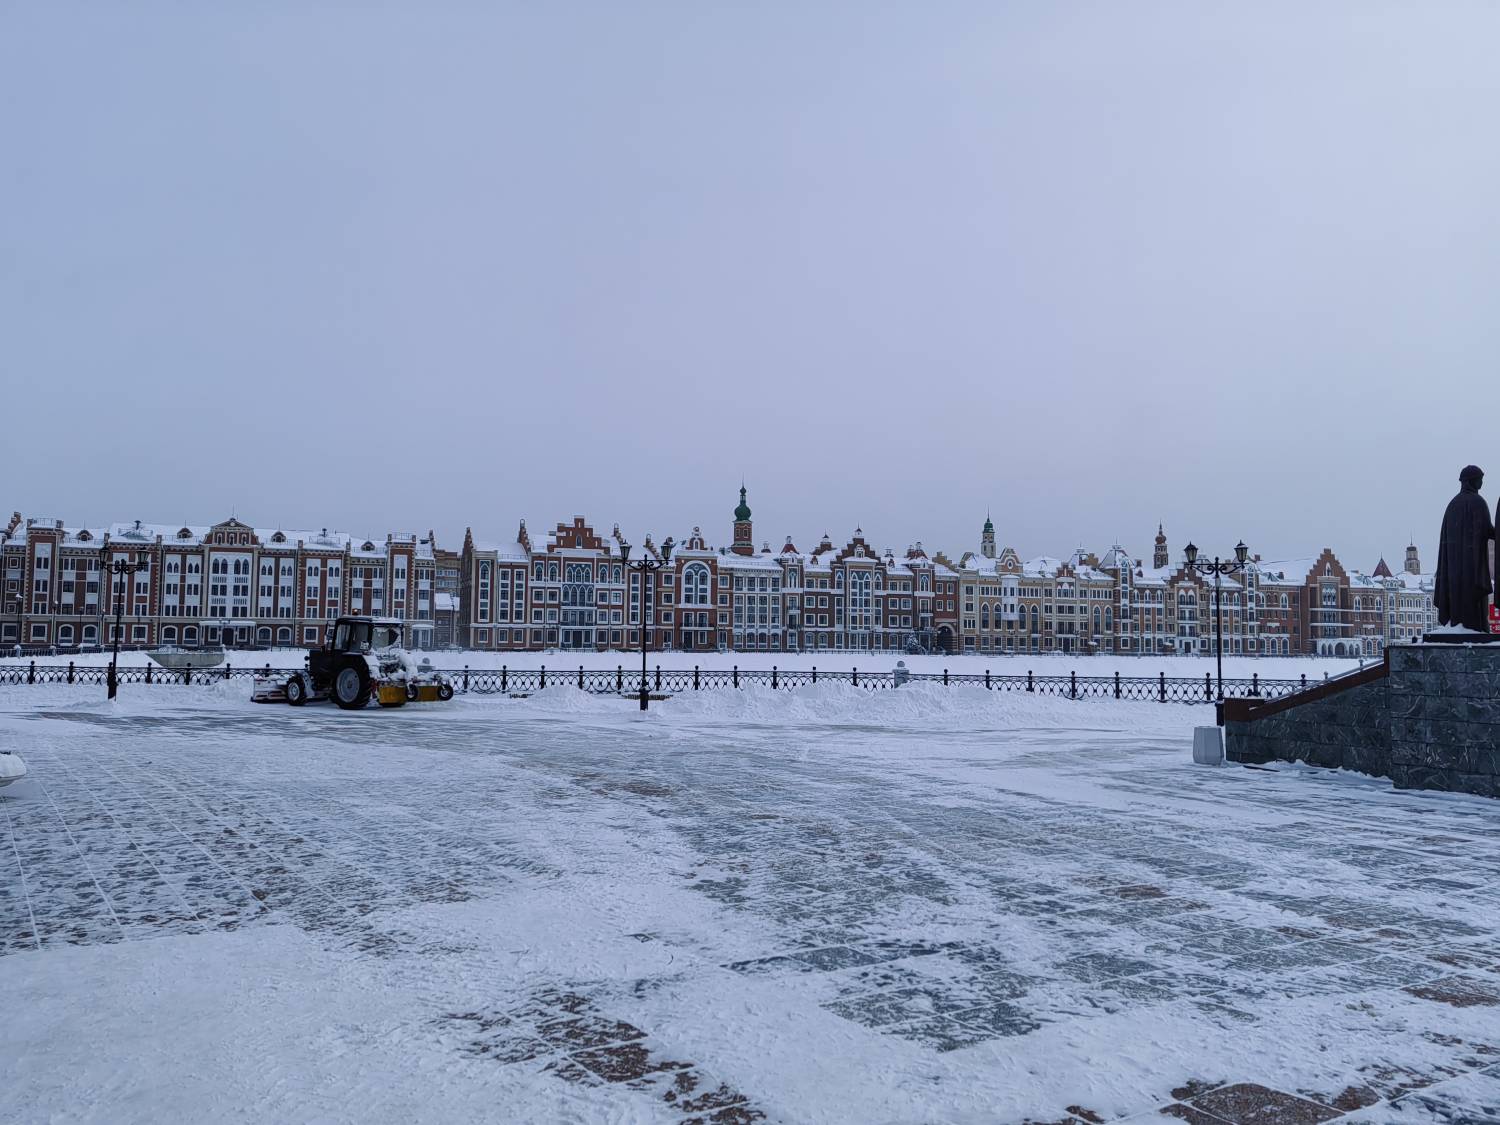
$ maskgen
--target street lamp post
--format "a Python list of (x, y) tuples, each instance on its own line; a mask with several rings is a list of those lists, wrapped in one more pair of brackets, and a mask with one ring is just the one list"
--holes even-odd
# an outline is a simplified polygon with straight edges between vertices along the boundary
[[(144, 559), (134, 563), (125, 558), (120, 558), (109, 562), (106, 572), (115, 576), (117, 580), (114, 584), (115, 604), (115, 623), (111, 661), (108, 669), (107, 680), (108, 699), (112, 700), (116, 698), (118, 681), (117, 676), (117, 662), (121, 636), (123, 629), (122, 621), (125, 596), (125, 575), (143, 572), (148, 569), (149, 563)], [(101, 549), (101, 556), (107, 559), (108, 547)]]
[(1245, 568), (1248, 554), (1247, 546), (1241, 541), (1235, 546), (1235, 558), (1231, 560), (1222, 560), (1216, 556), (1211, 562), (1198, 560), (1198, 548), (1190, 541), (1185, 548), (1186, 568), (1201, 574), (1214, 575), (1214, 601), (1217, 677), (1217, 696), (1219, 701), (1224, 700), (1222, 668), (1222, 620), (1220, 605), (1222, 575), (1239, 572)]
[(650, 553), (643, 551), (642, 556), (634, 562), (630, 561), (631, 546), (627, 543), (621, 542), (622, 561), (627, 570), (634, 571), (640, 575), (639, 608), (641, 635), (641, 648), (642, 666), (639, 695), (639, 709), (645, 712), (648, 708), (647, 647), (646, 580), (648, 575), (669, 565), (673, 541), (669, 536), (662, 544), (658, 557), (653, 558)]

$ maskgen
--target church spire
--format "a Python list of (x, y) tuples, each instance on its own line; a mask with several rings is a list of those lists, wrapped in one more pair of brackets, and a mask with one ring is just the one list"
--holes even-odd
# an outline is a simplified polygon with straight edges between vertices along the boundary
[(751, 520), (751, 510), (747, 503), (747, 490), (742, 482), (739, 503), (734, 512), (733, 540), (731, 550), (734, 554), (747, 556), (755, 554), (753, 543), (753, 528)]

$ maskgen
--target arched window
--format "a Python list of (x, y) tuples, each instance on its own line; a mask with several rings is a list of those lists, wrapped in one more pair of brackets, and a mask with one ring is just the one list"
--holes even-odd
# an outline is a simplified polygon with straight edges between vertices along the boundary
[(277, 629), (277, 643), (281, 645), (290, 645), (292, 638), (292, 630), (288, 627), (282, 627)]
[(544, 578), (544, 568), (542, 562), (536, 562), (534, 569), (534, 581), (542, 581)]
[(183, 644), (194, 644), (198, 643), (198, 626), (186, 626), (183, 631)]
[(58, 642), (61, 644), (70, 645), (73, 643), (74, 631), (73, 626), (66, 624), (62, 624), (58, 630)]
[(558, 566), (555, 562), (548, 565), (548, 581), (557, 581), (559, 572)]
[(704, 564), (695, 562), (686, 567), (683, 573), (681, 599), (684, 604), (710, 604), (710, 578), (708, 568)]
[(84, 625), (82, 634), (84, 643), (91, 643), (97, 641), (97, 627), (93, 625)]
[(1031, 633), (1040, 633), (1039, 620), (1039, 610), (1037, 606), (1033, 605), (1030, 612)]
[(988, 603), (981, 604), (981, 622), (980, 620), (981, 629), (986, 630), (990, 629), (990, 608)]
[(272, 630), (268, 627), (261, 627), (257, 629), (257, 643), (264, 644), (269, 644), (272, 637)]
[(1093, 610), (1093, 628), (1095, 632), (1099, 632), (1101, 628), (1102, 617), (1101, 608), (1096, 605)]
[(164, 626), (161, 631), (161, 638), (164, 643), (175, 643), (177, 639), (177, 630), (175, 626)]

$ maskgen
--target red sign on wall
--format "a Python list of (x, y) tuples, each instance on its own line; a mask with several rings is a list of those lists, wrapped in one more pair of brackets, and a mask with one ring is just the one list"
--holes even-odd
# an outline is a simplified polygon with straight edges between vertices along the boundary
[(1500, 605), (1491, 605), (1489, 609), (1489, 621), (1491, 633), (1500, 634)]

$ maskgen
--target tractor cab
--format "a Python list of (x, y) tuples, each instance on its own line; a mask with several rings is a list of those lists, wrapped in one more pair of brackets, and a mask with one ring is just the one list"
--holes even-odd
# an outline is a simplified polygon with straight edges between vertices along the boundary
[(324, 651), (336, 653), (362, 653), (402, 646), (402, 627), (401, 622), (363, 617), (340, 617), (325, 633)]

